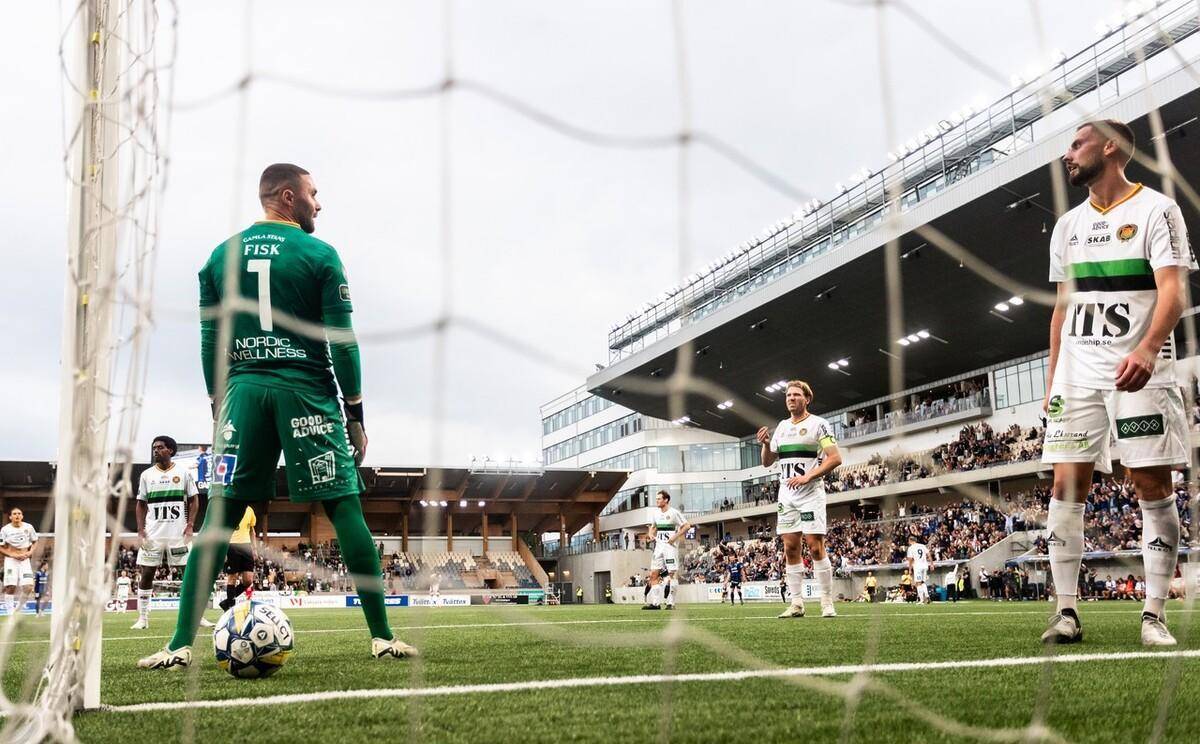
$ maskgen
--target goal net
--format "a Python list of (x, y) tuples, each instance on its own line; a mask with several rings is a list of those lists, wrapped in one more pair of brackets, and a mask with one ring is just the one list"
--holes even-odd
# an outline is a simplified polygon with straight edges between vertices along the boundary
[[(75, 712), (102, 707), (103, 613), (129, 505), (146, 381), (160, 203), (167, 169), (167, 112), (191, 115), (233, 103), (235, 220), (245, 214), (246, 182), (260, 167), (245, 154), (259, 124), (249, 113), (257, 97), (273, 90), (387, 118), (393, 104), (428, 103), (433, 181), (432, 249), (412, 259), (437, 294), (429, 321), (411, 325), (372, 323), (356, 338), (398, 357), (397, 346), (420, 342), (426, 376), (431, 425), (423, 451), (435, 466), (456, 459), (450, 422), (464, 363), (480, 344), (515, 365), (584, 379), (586, 368), (463, 307), (476, 286), (459, 286), (461, 239), (473, 217), (455, 198), (460, 154), (474, 144), (454, 137), (465, 100), (511, 117), (536, 135), (628, 156), (666, 156), (675, 286), (611, 329), (609, 367), (617, 367), (750, 295), (867, 235), (887, 235), (878, 242), (887, 340), (879, 342), (887, 393), (859, 410), (841, 410), (840, 430), (875, 436), (881, 456), (857, 461), (826, 481), (831, 493), (883, 487), (871, 524), (839, 523), (828, 531), (829, 552), (849, 558), (843, 570), (902, 563), (906, 536), (941, 522), (934, 510), (913, 512), (908, 481), (1037, 460), (1046, 422), (999, 431), (976, 426), (920, 452), (900, 450), (908, 424), (977, 408), (1000, 409), (997, 370), (947, 381), (948, 398), (923, 400), (905, 370), (915, 350), (946, 340), (905, 320), (905, 287), (922, 253), (953, 264), (1007, 298), (990, 312), (1002, 323), (1020, 305), (1053, 307), (1058, 299), (1048, 285), (1025, 282), (932, 222), (913, 219), (937, 196), (981, 182), (997, 163), (1027, 160), (1048, 169), (1049, 193), (1020, 193), (999, 182), (988, 188), (1007, 194), (1004, 211), (1041, 210), (1044, 234), (1069, 207), (1059, 132), (1085, 120), (1145, 117), (1151, 135), (1133, 157), (1159, 190), (1196, 213), (1200, 196), (1172, 159), (1172, 146), (1196, 120), (1163, 119), (1162, 108), (1200, 80), (1200, 4), (1183, 0), (1132, 3), (1088, 48), (1066, 53), (1049, 48), (1039, 68), (1010, 79), (943, 28), (915, 2), (847, 2), (879, 50), (872, 72), (879, 84), (886, 139), (898, 143), (879, 168), (864, 168), (827, 195), (796, 185), (796, 179), (704, 127), (703, 88), (695, 83), (698, 48), (688, 31), (689, 4), (679, 1), (662, 4), (678, 119), (667, 131), (618, 135), (576, 122), (553, 107), (459, 72), (456, 3), (445, 0), (435, 20), (441, 44), (435, 82), (407, 89), (324, 83), (273, 71), (254, 56), (252, 2), (243, 6), (244, 67), (231, 85), (171, 107), (177, 7), (152, 0), (80, 0), (65, 12), (60, 49), (66, 114), (64, 169), (71, 193), (52, 559), (54, 599), (48, 646), (22, 646), (20, 611), (0, 623), (3, 741), (73, 740)], [(772, 678), (842, 707), (841, 738), (850, 741), (867, 698), (886, 700), (937, 737), (986, 741), (1064, 741), (1047, 703), (1062, 659), (1053, 648), (1012, 664), (1036, 664), (1042, 672), (1021, 726), (1000, 726), (950, 714), (901, 691), (888, 673), (925, 667), (884, 663), (885, 606), (867, 603), (862, 657), (834, 671), (790, 669), (736, 643), (683, 603), (668, 620), (644, 631), (545, 623), (536, 610), (514, 609), (515, 623), (546, 647), (654, 650), (663, 667), (628, 683), (656, 685), (658, 741), (672, 740), (675, 715), (685, 707), (678, 685), (705, 680)], [(786, 379), (747, 391), (697, 342), (685, 342), (658, 369), (620, 379), (620, 394), (651, 401), (661, 427), (694, 427), (736, 414), (752, 431), (779, 422)], [(901, 24), (949, 57), (1010, 91), (996, 101), (973, 102), (908, 140), (898, 125), (896, 28)], [(961, 509), (946, 531), (982, 520), (1030, 541), (1023, 554), (985, 587), (973, 575), (968, 582), (1001, 600), (1027, 595), (1028, 567), (1045, 574), (1037, 599), (1045, 600), (1046, 483), (1013, 497), (980, 478), (947, 479), (939, 509)], [(696, 272), (694, 223), (711, 160), (797, 206), (794, 212)], [(217, 321), (217, 348), (227, 347), (235, 316), (251, 315), (324, 345), (355, 338), (286, 314), (261, 293), (254, 299), (230, 291), (204, 318)], [(1115, 482), (1103, 508), (1113, 513), (1089, 521), (1084, 548), (1140, 566), (1140, 546), (1127, 544), (1137, 502)], [(1184, 620), (1174, 628), (1184, 649), (1190, 642), (1200, 546), (1193, 461), (1174, 486), (1189, 551), (1181, 561)], [(437, 659), (411, 658), (400, 682), (379, 694), (406, 699), (410, 739), (428, 737), (421, 700), (432, 694), (425, 678)], [(1167, 655), (1150, 739), (1162, 742), (1189, 655)], [(1188, 294), (1183, 324), (1181, 391), (1192, 427), (1196, 409), (1194, 301)], [(195, 715), (222, 702), (204, 698), (195, 665), (184, 676), (187, 700), (152, 710), (182, 710), (184, 739), (198, 739)], [(739, 486), (713, 510), (747, 507), (772, 498), (775, 474)], [(945, 553), (956, 566), (989, 548), (978, 532), (964, 527)], [(312, 564), (309, 581), (379, 587), (380, 578)], [(1045, 354), (1034, 354), (1012, 378), (1022, 406), (1034, 399), (1026, 380), (1045, 375)], [(720, 573), (725, 549), (717, 544), (686, 564), (688, 578)], [(685, 673), (691, 648), (736, 669), (711, 676)], [(1087, 579), (1089, 593), (1146, 593), (1130, 582)], [(1044, 41), (1047, 33), (1036, 3), (1029, 3), (1029, 32)], [(413, 531), (433, 537), (443, 533), (430, 508)], [(217, 355), (217, 400), (226, 392), (230, 358)], [(436, 575), (456, 558), (417, 567), (410, 575)], [(830, 375), (846, 375), (856, 360), (829, 359)], [(411, 627), (404, 638), (420, 648), (430, 626)], [(812, 287), (818, 303), (837, 296), (837, 286)], [(550, 689), (554, 681), (518, 681), (514, 689)], [(246, 705), (292, 704), (295, 700), (250, 697)], [(282, 562), (290, 556), (264, 545), (265, 556)], [(333, 465), (309, 461), (314, 479)], [(573, 679), (578, 687), (624, 683)], [(750, 318), (750, 333), (774, 327)], [(212, 465), (223, 463), (219, 431)], [(443, 489), (434, 474), (424, 488)], [(330, 701), (343, 691), (319, 690)]]

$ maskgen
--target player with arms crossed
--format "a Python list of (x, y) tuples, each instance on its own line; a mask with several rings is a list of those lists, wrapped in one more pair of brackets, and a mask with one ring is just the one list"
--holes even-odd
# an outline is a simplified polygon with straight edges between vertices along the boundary
[[(416, 650), (394, 638), (388, 625), (379, 557), (359, 502), (364, 485), (357, 469), (366, 451), (359, 351), (352, 332), (350, 292), (341, 260), (333, 247), (312, 236), (320, 207), (314, 182), (307, 170), (287, 163), (268, 166), (260, 176), (259, 197), (266, 217), (219, 245), (199, 273), (202, 365), (216, 420), (208, 508), (200, 537), (185, 569), (176, 633), (163, 650), (137, 662), (143, 669), (190, 665), (200, 609), (227, 552), (230, 533), (241, 523), (247, 504), (269, 500), (274, 493), (276, 464), (283, 450), (291, 499), (297, 502), (320, 501), (335, 530), (345, 562), (352, 574), (371, 635), (371, 653), (375, 658), (414, 656)], [(227, 347), (218, 348), (218, 314), (222, 301), (231, 295), (251, 302), (254, 310), (237, 309)], [(297, 322), (326, 331), (315, 335), (295, 329)], [(218, 390), (218, 370), (228, 369), (227, 385)], [(336, 398), (341, 385), (345, 418)], [(217, 354), (226, 355), (219, 367)]]
[(825, 549), (826, 517), (826, 499), (823, 478), (843, 462), (831, 427), (826, 420), (807, 411), (814, 397), (811, 388), (806, 382), (794, 380), (787, 383), (785, 401), (790, 416), (779, 423), (773, 433), (766, 427), (759, 429), (756, 439), (761, 445), (761, 462), (764, 467), (770, 467), (779, 461), (780, 469), (777, 533), (782, 536), (786, 564), (785, 577), (792, 602), (779, 618), (804, 617), (802, 544), (807, 543), (820, 590), (822, 617), (836, 617), (832, 594), (832, 566)]
[(647, 602), (642, 609), (659, 609), (664, 598), (668, 609), (674, 609), (678, 584), (677, 574), (679, 565), (679, 554), (678, 543), (691, 526), (679, 510), (670, 505), (671, 496), (667, 491), (661, 490), (657, 493), (656, 502), (658, 511), (653, 513), (655, 521), (649, 524), (649, 537), (655, 544), (650, 570), (647, 575)]
[(911, 533), (908, 538), (909, 543), (906, 555), (906, 561), (916, 586), (917, 598), (920, 603), (929, 604), (928, 581), (929, 567), (927, 546), (920, 542), (919, 536)]
[(32, 562), (33, 549), (39, 538), (33, 526), (23, 521), (23, 511), (19, 508), (13, 507), (9, 514), (9, 523), (0, 528), (0, 554), (4, 555), (3, 579), (5, 599), (9, 614), (14, 614), (22, 608), (35, 583)]
[(1063, 158), (1070, 185), (1089, 188), (1089, 199), (1059, 218), (1051, 239), (1049, 279), (1057, 283), (1058, 299), (1051, 320), (1043, 461), (1054, 465), (1054, 481), (1047, 522), (1049, 557), (1058, 608), (1042, 638), (1043, 643), (1072, 643), (1083, 639), (1077, 608), (1077, 586), (1083, 548), (1085, 502), (1095, 469), (1109, 474), (1113, 456), (1129, 470), (1140, 505), (1143, 526), (1142, 545), (1147, 588), (1141, 623), (1141, 641), (1146, 646), (1171, 646), (1177, 644), (1165, 623), (1164, 607), (1178, 555), (1181, 529), (1171, 482), (1171, 467), (1186, 465), (1188, 452), (1186, 419), (1175, 371), (1175, 345), (1172, 333), (1181, 315), (1187, 272), (1196, 269), (1179, 206), (1165, 195), (1125, 179), (1125, 168), (1135, 149), (1132, 129), (1117, 120), (1081, 124)]
[(167, 435), (154, 437), (151, 448), (152, 465), (140, 475), (135, 512), (140, 544), (137, 557), (139, 569), (139, 584), (137, 594), (138, 619), (131, 629), (144, 630), (148, 628), (155, 574), (160, 566), (185, 566), (192, 541), (194, 520), (198, 510), (198, 488), (190, 472), (172, 460), (178, 449), (176, 441)]

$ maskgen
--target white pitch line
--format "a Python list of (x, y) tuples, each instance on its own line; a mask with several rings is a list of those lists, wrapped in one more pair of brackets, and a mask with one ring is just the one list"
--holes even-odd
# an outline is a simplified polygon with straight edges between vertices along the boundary
[(225, 699), (132, 704), (120, 706), (102, 705), (100, 711), (115, 713), (132, 713), (179, 710), (185, 708), (223, 708), (250, 706), (268, 706), (353, 699), (418, 698), (530, 691), (534, 690), (655, 684), (659, 683), (722, 682), (764, 678), (803, 677), (938, 670), (1032, 666), (1048, 663), (1067, 663), (1121, 661), (1155, 658), (1200, 658), (1200, 649), (1170, 652), (1125, 652), (983, 659), (934, 662), (908, 662), (872, 665), (848, 665), (666, 675), (642, 675), (535, 680), (520, 682), (414, 688), (360, 689)]
[[(648, 623), (671, 615), (652, 615), (634, 618), (618, 618), (583, 620), (537, 621), (432, 624), (428, 625), (397, 626), (392, 629), (398, 633), (404, 631), (470, 628), (497, 628), (539, 626)], [(883, 619), (902, 617), (936, 618), (953, 616), (1046, 615), (1044, 610), (944, 611), (934, 610), (919, 612), (887, 612), (878, 616)], [(684, 622), (733, 622), (747, 620), (778, 619), (776, 614), (715, 617), (685, 615)], [(112, 642), (171, 639), (171, 635), (129, 635), (123, 636), (103, 637), (103, 642)], [(334, 633), (366, 632), (364, 627), (346, 628), (295, 630), (298, 635)], [(1100, 614), (1119, 614), (1140, 615), (1140, 610), (1131, 608), (1116, 610), (1104, 609), (1088, 610), (1083, 617)], [(876, 615), (871, 610), (866, 612), (838, 615), (839, 620), (873, 619)], [(50, 639), (32, 639), (27, 640), (0, 642), (0, 646), (9, 645), (42, 644), (48, 643)], [(1190, 612), (1200, 612), (1200, 608), (1171, 610), (1171, 614)]]

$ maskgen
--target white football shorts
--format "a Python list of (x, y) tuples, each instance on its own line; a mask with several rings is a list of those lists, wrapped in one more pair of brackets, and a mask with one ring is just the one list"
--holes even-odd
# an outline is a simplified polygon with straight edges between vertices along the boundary
[(4, 587), (15, 586), (34, 586), (34, 575), (30, 559), (17, 559), (5, 556), (4, 561), (3, 583)]
[(1042, 460), (1046, 463), (1075, 462), (1091, 462), (1103, 473), (1112, 473), (1111, 460), (1116, 459), (1129, 468), (1186, 464), (1188, 435), (1186, 417), (1180, 392), (1175, 387), (1147, 388), (1134, 392), (1085, 388), (1054, 383), (1049, 401)]
[(190, 545), (182, 536), (175, 538), (147, 538), (138, 550), (137, 565), (156, 567), (162, 565), (164, 561), (170, 566), (185, 566), (187, 561)]
[(823, 491), (795, 500), (780, 500), (777, 510), (777, 534), (801, 533), (805, 534), (822, 535), (826, 534), (826, 497)]

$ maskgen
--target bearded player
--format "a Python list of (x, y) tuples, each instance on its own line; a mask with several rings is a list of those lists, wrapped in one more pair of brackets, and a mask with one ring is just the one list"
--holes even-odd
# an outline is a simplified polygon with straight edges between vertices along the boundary
[[(367, 449), (359, 352), (352, 330), (350, 289), (337, 250), (312, 236), (320, 207), (314, 182), (308, 171), (291, 164), (273, 164), (263, 171), (258, 190), (265, 217), (217, 247), (200, 273), (201, 353), (205, 378), (216, 419), (210, 501), (204, 524), (185, 571), (176, 631), (164, 649), (137, 662), (143, 669), (190, 665), (199, 612), (227, 551), (231, 531), (238, 526), (249, 503), (269, 500), (274, 491), (276, 466), (282, 449), (291, 499), (295, 502), (320, 502), (334, 527), (344, 560), (353, 576), (371, 637), (370, 653), (377, 658), (415, 656), (416, 650), (393, 637), (386, 614), (379, 556), (362, 512), (360, 497), (365, 488), (357, 469)], [(221, 302), (232, 294), (250, 303), (252, 310), (237, 309), (227, 347), (218, 348), (218, 312)], [(227, 368), (227, 384), (218, 388), (218, 372)], [(339, 386), (343, 397), (340, 408), (337, 397)]]
[(1172, 333), (1181, 315), (1188, 272), (1197, 268), (1178, 204), (1161, 193), (1127, 180), (1124, 169), (1134, 153), (1134, 132), (1121, 121), (1107, 120), (1082, 124), (1076, 131), (1063, 159), (1071, 185), (1088, 188), (1090, 198), (1058, 219), (1051, 240), (1049, 279), (1057, 284), (1058, 300), (1051, 317), (1043, 462), (1053, 463), (1054, 481), (1047, 522), (1049, 557), (1058, 608), (1042, 638), (1043, 643), (1072, 643), (1083, 639), (1077, 607), (1077, 587), (1083, 549), (1085, 500), (1095, 470), (1110, 474), (1114, 456), (1129, 471), (1139, 503), (1142, 522), (1142, 550), (1147, 589), (1141, 620), (1141, 642), (1148, 646), (1174, 646), (1177, 642), (1166, 626), (1164, 607), (1179, 551), (1180, 525), (1171, 482), (1171, 468), (1185, 466), (1189, 455), (1187, 423), (1175, 370), (1176, 349)]
[(836, 617), (832, 594), (832, 566), (825, 548), (826, 518), (826, 499), (823, 478), (842, 463), (832, 428), (826, 420), (809, 412), (808, 407), (813, 399), (812, 389), (805, 381), (794, 380), (787, 383), (785, 401), (789, 416), (778, 424), (773, 433), (766, 427), (760, 428), (756, 437), (761, 446), (761, 463), (765, 468), (780, 462), (777, 532), (782, 538), (786, 563), (785, 576), (791, 602), (780, 618), (804, 617), (802, 547), (806, 543), (813, 561), (814, 574), (819, 586), (822, 617)]

